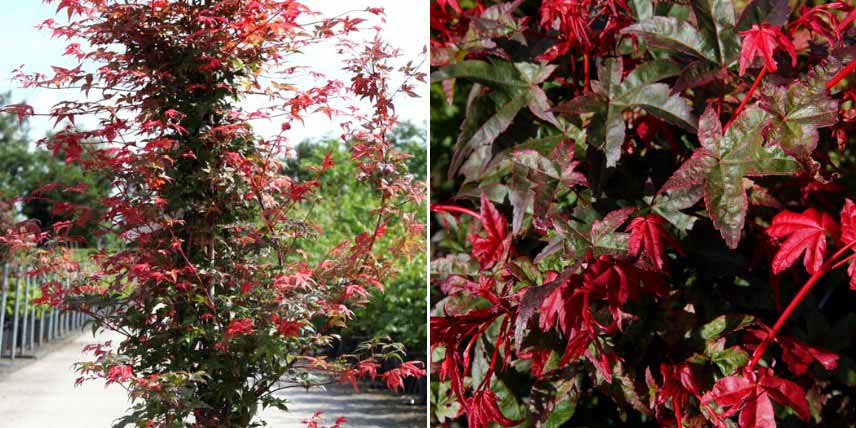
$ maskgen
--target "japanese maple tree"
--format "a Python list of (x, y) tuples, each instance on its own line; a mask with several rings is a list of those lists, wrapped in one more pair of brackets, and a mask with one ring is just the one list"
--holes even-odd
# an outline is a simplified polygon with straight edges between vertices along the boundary
[(854, 426), (853, 398), (856, 267), (854, 126), (856, 122), (856, 11), (851, 1), (697, 0), (666, 2), (643, 0), (518, 0), (514, 1), (448, 0), (432, 4), (432, 324), (432, 421), (439, 426), (508, 427), (634, 426), (766, 428), (816, 426)]
[[(80, 381), (98, 377), (125, 387), (134, 401), (128, 415), (115, 426), (164, 427), (244, 427), (265, 425), (255, 417), (262, 407), (286, 408), (286, 399), (276, 391), (336, 382), (355, 384), (361, 378), (382, 378), (390, 388), (401, 388), (403, 378), (424, 375), (424, 366), (403, 360), (399, 347), (372, 340), (349, 354), (329, 359), (323, 353), (371, 288), (380, 287), (393, 272), (392, 258), (373, 245), (391, 227), (404, 232), (390, 240), (397, 257), (422, 250), (424, 225), (407, 206), (421, 203), (425, 187), (407, 172), (406, 158), (387, 139), (397, 122), (393, 100), (400, 94), (413, 94), (414, 81), (425, 79), (415, 62), (398, 66), (400, 53), (382, 40), (383, 9), (373, 8), (326, 18), (300, 2), (289, 0), (54, 0), (59, 17), (41, 23), (80, 65), (54, 68), (48, 73), (19, 71), (17, 78), (27, 87), (74, 91), (79, 94), (43, 113), (24, 105), (5, 106), (4, 110), (21, 118), (43, 114), (56, 121), (58, 132), (40, 143), (93, 174), (112, 178), (111, 191), (97, 206), (53, 206), (73, 218), (48, 230), (10, 229), (2, 241), (40, 258), (38, 273), (57, 279), (43, 285), (41, 301), (85, 312), (93, 318), (95, 327), (121, 332), (121, 341), (90, 346), (96, 360), (79, 365)], [(300, 179), (285, 174), (290, 128), (309, 114), (319, 112), (338, 119), (360, 180), (369, 184), (380, 200), (365, 223), (371, 225), (317, 257), (302, 256), (299, 243), (324, 232), (313, 227), (310, 209), (320, 178), (331, 165), (330, 157), (317, 167), (314, 178)], [(67, 243), (77, 240), (70, 232), (76, 222), (91, 221), (95, 215), (102, 234), (116, 234), (123, 244), (118, 248), (103, 248), (91, 259), (92, 268), (82, 269), (68, 259)], [(351, 82), (332, 80), (292, 59), (322, 43), (334, 44)], [(280, 131), (264, 137), (254, 131), (254, 124), (271, 123)], [(65, 272), (80, 269), (74, 281), (67, 284)], [(381, 366), (390, 358), (402, 362), (384, 371)], [(311, 86), (297, 84), (299, 76), (311, 76)]]

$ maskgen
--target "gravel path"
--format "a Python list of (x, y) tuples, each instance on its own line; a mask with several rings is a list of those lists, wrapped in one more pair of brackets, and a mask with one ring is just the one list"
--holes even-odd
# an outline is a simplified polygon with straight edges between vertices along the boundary
[[(106, 333), (94, 338), (86, 333), (40, 359), (0, 379), (0, 427), (21, 428), (109, 428), (114, 420), (122, 416), (129, 404), (124, 390), (116, 386), (105, 388), (103, 382), (89, 382), (79, 387), (74, 386), (75, 375), (71, 365), (86, 358), (80, 351), (86, 344), (119, 338)], [(289, 413), (267, 408), (261, 417), (268, 421), (270, 427), (278, 428), (305, 427), (304, 422), (317, 411), (322, 411), (325, 422), (332, 423), (338, 416), (344, 416), (348, 421), (345, 428), (420, 428), (425, 426), (425, 405), (409, 405), (410, 396), (365, 390), (355, 395), (350, 388), (336, 386), (326, 390), (292, 391), (285, 396), (290, 402)]]
[[(113, 420), (121, 416), (129, 404), (124, 390), (116, 385), (105, 389), (104, 382), (89, 382), (77, 387), (73, 386), (76, 376), (72, 364), (87, 358), (81, 351), (85, 345), (96, 341), (90, 334), (84, 333), (56, 350), (12, 373), (0, 380), (0, 426), (13, 428), (109, 428)], [(98, 336), (98, 341), (111, 340), (112, 336), (106, 334)]]
[(303, 421), (310, 417), (317, 411), (323, 411), (322, 418), (326, 424), (332, 424), (340, 415), (347, 419), (346, 428), (422, 428), (426, 426), (426, 404), (410, 404), (411, 395), (397, 395), (384, 391), (373, 391), (363, 388), (358, 395), (350, 387), (337, 385), (323, 390), (319, 389), (307, 391), (301, 390), (294, 390), (283, 396), (291, 403), (288, 412), (267, 409), (262, 414), (262, 418), (268, 422), (271, 427), (305, 427)]

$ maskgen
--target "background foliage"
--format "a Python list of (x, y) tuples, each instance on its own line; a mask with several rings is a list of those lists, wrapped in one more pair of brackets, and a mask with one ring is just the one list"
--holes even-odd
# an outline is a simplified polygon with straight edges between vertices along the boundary
[[(315, 199), (306, 203), (303, 209), (311, 212), (316, 224), (323, 232), (317, 239), (301, 242), (299, 248), (312, 259), (320, 259), (325, 250), (369, 227), (370, 213), (380, 202), (367, 185), (356, 180), (357, 172), (349, 160), (349, 154), (338, 140), (305, 141), (297, 146), (295, 160), (289, 164), (289, 175), (295, 174), (304, 179), (310, 178), (318, 164), (322, 164), (328, 153), (333, 164), (320, 180), (320, 188)], [(426, 348), (427, 328), (423, 314), (427, 312), (426, 289), (426, 254), (402, 256), (395, 259), (397, 273), (386, 282), (383, 291), (373, 290), (366, 305), (358, 309), (345, 334), (359, 341), (378, 336), (388, 336), (406, 346), (410, 357), (420, 358)], [(402, 123), (391, 135), (392, 144), (400, 151), (410, 156), (407, 162), (409, 170), (419, 182), (426, 180), (427, 147), (425, 130), (410, 123)], [(400, 223), (393, 223), (387, 226), (391, 237), (402, 234)], [(376, 244), (380, 251), (389, 251), (391, 239), (385, 237)], [(408, 207), (417, 217), (425, 218), (426, 206)]]

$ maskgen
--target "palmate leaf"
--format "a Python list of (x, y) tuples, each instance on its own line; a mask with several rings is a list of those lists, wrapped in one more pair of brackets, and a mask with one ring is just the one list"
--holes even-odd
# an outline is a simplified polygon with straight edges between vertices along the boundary
[(692, 0), (691, 5), (701, 32), (707, 41), (713, 41), (713, 46), (717, 63), (721, 65), (728, 65), (738, 54), (740, 50), (740, 41), (735, 28), (735, 13), (732, 1), (728, 0)]
[(833, 126), (837, 122), (838, 110), (838, 102), (827, 95), (825, 84), (840, 67), (839, 61), (831, 60), (815, 68), (803, 79), (786, 87), (768, 84), (761, 87), (761, 106), (775, 117), (769, 130), (769, 140), (783, 148), (785, 152), (791, 155), (801, 162), (806, 170), (815, 174), (820, 166), (811, 157), (818, 143), (818, 128)]
[(622, 82), (623, 62), (619, 59), (606, 59), (598, 66), (598, 76), (599, 80), (592, 82), (593, 93), (582, 95), (557, 106), (554, 111), (570, 115), (585, 113), (594, 113), (588, 128), (587, 144), (605, 153), (607, 167), (612, 167), (616, 165), (621, 156), (621, 151), (625, 138), (625, 126), (623, 111), (633, 108), (639, 108), (667, 122), (691, 131), (696, 129), (696, 120), (691, 111), (690, 103), (684, 98), (672, 94), (668, 85), (654, 82), (679, 74), (680, 70), (672, 61), (656, 60), (641, 64), (628, 74)]
[(716, 110), (709, 106), (700, 120), (698, 136), (702, 147), (696, 150), (690, 159), (683, 164), (662, 187), (660, 192), (672, 192), (682, 189), (698, 196), (699, 185), (704, 189), (705, 208), (713, 224), (730, 248), (736, 248), (739, 242), (748, 206), (748, 198), (743, 178), (749, 176), (783, 175), (797, 172), (799, 167), (796, 161), (777, 146), (765, 146), (762, 132), (772, 117), (754, 104), (745, 110), (724, 134)]
[(704, 60), (696, 60), (687, 65), (681, 72), (678, 78), (670, 91), (674, 94), (679, 93), (691, 88), (704, 85), (713, 81), (721, 75), (721, 69), (716, 65)]
[(680, 231), (685, 233), (691, 229), (695, 223), (697, 217), (689, 215), (683, 213), (682, 210), (690, 208), (703, 198), (704, 190), (701, 185), (687, 187), (660, 194), (655, 197), (652, 202), (651, 210), (664, 218)]
[(512, 162), (511, 173), (512, 177), (508, 193), (513, 210), (513, 233), (516, 237), (522, 232), (523, 220), (527, 212), (532, 212), (532, 224), (536, 230), (544, 232), (552, 225), (551, 218), (554, 213), (552, 209), (557, 191), (564, 189), (571, 189), (579, 185), (588, 185), (586, 177), (582, 173), (575, 171), (580, 162), (573, 159), (573, 144), (559, 137), (547, 137), (556, 141), (552, 149), (545, 154), (520, 144), (507, 153), (498, 156), (509, 155)]
[(636, 209), (631, 207), (615, 210), (598, 219), (598, 213), (591, 208), (577, 207), (574, 213), (575, 220), (566, 221), (555, 220), (556, 231), (563, 237), (563, 244), (574, 259), (581, 259), (590, 249), (595, 257), (603, 255), (623, 256), (627, 254), (629, 243), (629, 233), (620, 232), (616, 231), (629, 217)]
[(524, 88), (529, 85), (523, 78), (518, 70), (512, 63), (499, 61), (494, 63), (490, 63), (485, 61), (471, 60), (451, 64), (436, 71), (431, 74), (431, 81), (434, 82), (455, 78), (464, 78), (487, 86), (496, 87), (502, 86), (507, 87), (520, 87)]
[(787, 23), (790, 10), (787, 0), (753, 0), (743, 11), (736, 26), (736, 31), (745, 31), (752, 27), (752, 25), (766, 23), (775, 26), (782, 26)]
[(741, 42), (736, 29), (734, 6), (732, 0), (694, 0), (690, 2), (696, 21), (692, 22), (674, 17), (656, 16), (644, 19), (623, 29), (621, 33), (632, 35), (646, 41), (652, 46), (676, 51), (695, 58), (682, 72), (672, 92), (677, 93), (689, 88), (705, 84), (717, 77), (721, 71), (735, 62), (740, 52)]
[(623, 34), (633, 35), (641, 38), (653, 46), (666, 49), (671, 49), (695, 57), (705, 59), (713, 63), (718, 63), (718, 58), (714, 47), (715, 43), (706, 39), (703, 33), (691, 23), (673, 17), (655, 16), (632, 25), (622, 30)]
[(803, 254), (803, 263), (808, 273), (812, 274), (819, 270), (823, 264), (827, 248), (827, 234), (837, 237), (838, 231), (838, 226), (833, 218), (825, 213), (810, 208), (802, 213), (795, 213), (787, 210), (779, 213), (773, 219), (772, 224), (765, 230), (769, 237), (784, 240), (772, 262), (773, 273), (778, 274), (788, 268)]
[[(450, 64), (431, 74), (432, 83), (461, 79), (465, 79), (476, 83), (471, 91), (468, 103), (467, 113), (457, 140), (449, 170), (449, 178), (456, 174), (467, 159), (475, 150), (480, 156), (480, 166), (483, 170), (490, 161), (491, 148), (496, 138), (509, 128), (521, 110), (528, 107), (534, 116), (558, 128), (561, 127), (551, 110), (547, 96), (539, 85), (545, 81), (555, 69), (556, 65), (550, 65), (527, 63), (514, 63), (499, 61), (490, 62), (475, 60), (469, 60)], [(491, 88), (491, 92), (483, 93), (484, 86)]]

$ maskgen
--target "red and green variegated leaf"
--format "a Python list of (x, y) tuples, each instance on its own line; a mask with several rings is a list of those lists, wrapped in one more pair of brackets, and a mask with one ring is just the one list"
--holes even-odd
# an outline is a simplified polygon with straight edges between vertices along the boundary
[(558, 106), (554, 111), (570, 115), (576, 115), (582, 113), (594, 113), (587, 131), (587, 144), (605, 153), (607, 167), (614, 167), (622, 156), (622, 149), (625, 139), (626, 126), (623, 115), (625, 111), (636, 108), (641, 109), (665, 121), (690, 131), (695, 131), (697, 123), (688, 100), (672, 93), (668, 85), (656, 82), (679, 74), (679, 68), (670, 61), (655, 60), (640, 64), (635, 68), (622, 80), (624, 67), (621, 58), (614, 59), (610, 58), (603, 61), (597, 68), (599, 80), (592, 82), (593, 94), (581, 95)]
[(702, 147), (696, 150), (690, 159), (684, 163), (660, 189), (660, 193), (698, 186), (703, 186), (706, 211), (713, 224), (730, 248), (736, 248), (740, 240), (748, 206), (748, 198), (744, 182), (746, 176), (782, 175), (797, 172), (798, 168), (797, 162), (777, 147), (764, 147), (763, 142), (763, 131), (771, 117), (757, 106), (747, 108), (724, 134), (715, 110), (709, 105), (699, 122), (699, 140)]
[(838, 101), (828, 96), (825, 89), (825, 84), (829, 76), (831, 68), (825, 65), (817, 67), (810, 72), (809, 76), (787, 87), (768, 84), (761, 88), (761, 106), (775, 117), (768, 131), (768, 141), (779, 146), (788, 154), (794, 157), (802, 163), (804, 168), (812, 174), (816, 173), (819, 166), (811, 157), (817, 145), (819, 128), (828, 127), (837, 123), (838, 109)]
[(719, 230), (728, 248), (736, 248), (739, 244), (748, 206), (748, 197), (742, 181), (745, 171), (741, 165), (725, 164), (719, 163), (708, 174), (705, 181), (705, 194), (704, 199), (707, 212), (715, 228)]

